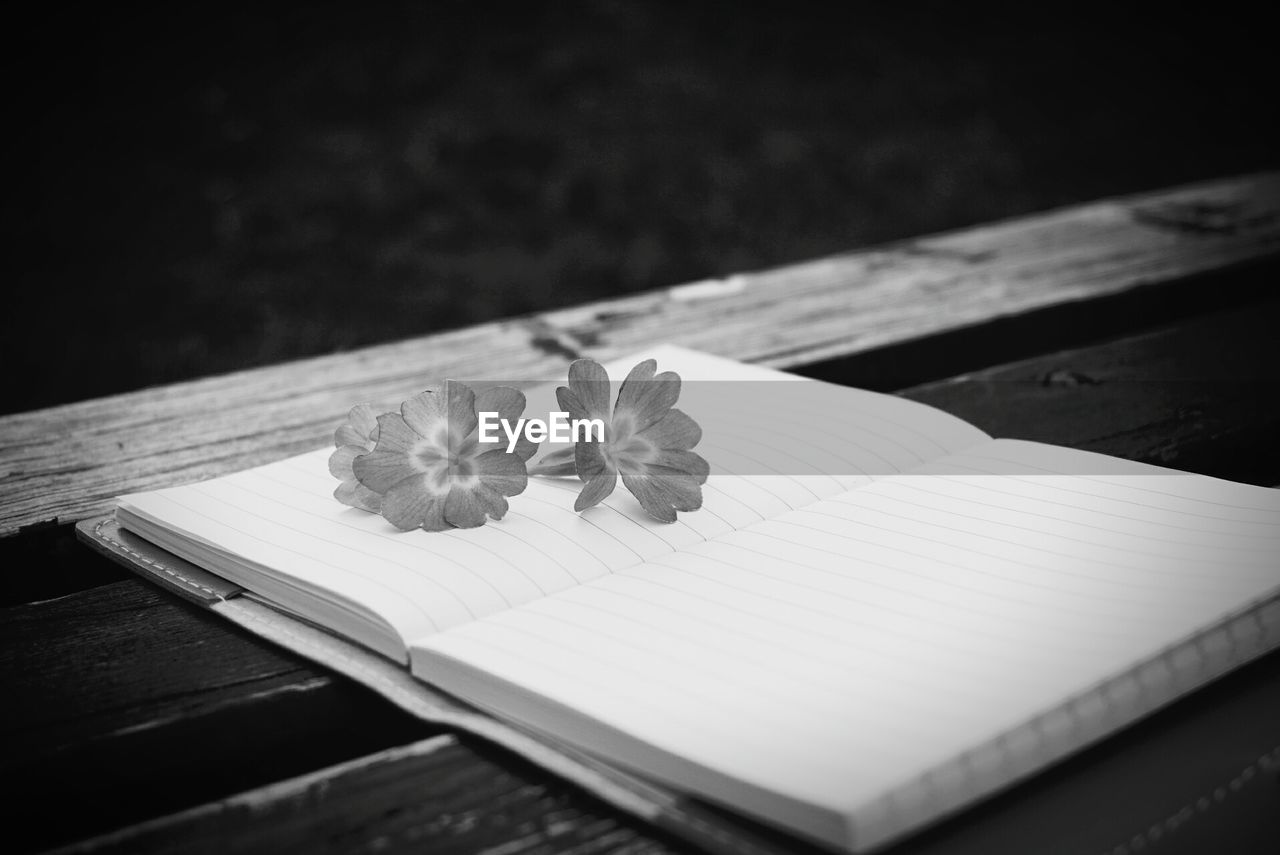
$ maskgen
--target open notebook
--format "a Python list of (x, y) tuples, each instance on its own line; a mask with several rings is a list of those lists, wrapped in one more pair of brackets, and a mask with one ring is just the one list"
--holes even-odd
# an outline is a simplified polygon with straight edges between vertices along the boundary
[[(334, 502), (326, 449), (207, 482), (121, 497), (116, 514), (120, 525), (303, 621), (329, 629), (408, 667), (414, 676), (496, 714), (624, 769), (834, 848), (859, 851), (877, 847), (1018, 780), (1277, 645), (1280, 634), (1280, 493), (1035, 443), (999, 440), (945, 413), (895, 397), (819, 384), (815, 412), (762, 400), (757, 413), (702, 414), (684, 398), (680, 405), (704, 423), (700, 452), (713, 464), (703, 508), (668, 526), (650, 520), (621, 486), (603, 505), (578, 516), (571, 508), (578, 481), (533, 479), (502, 521), (448, 533), (398, 532), (382, 519)], [(668, 346), (645, 353), (690, 381), (809, 381)], [(826, 472), (778, 465), (776, 451), (792, 447), (798, 459), (817, 446), (840, 462)], [(773, 448), (769, 472), (752, 443)], [(635, 360), (609, 366), (616, 383)]]

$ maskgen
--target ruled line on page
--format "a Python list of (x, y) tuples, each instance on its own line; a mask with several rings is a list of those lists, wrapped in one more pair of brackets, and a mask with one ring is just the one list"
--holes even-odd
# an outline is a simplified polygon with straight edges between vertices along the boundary
[[(501, 562), (527, 581), (540, 595), (546, 595), (549, 591), (512, 556), (487, 547), (475, 537), (466, 542), (467, 548), (480, 550)], [(512, 604), (507, 594), (491, 580), (481, 575), (474, 569), (463, 562), (443, 554), (436, 550), (430, 550), (432, 557), (444, 558), (483, 582), (502, 598), (508, 607)], [(256, 497), (272, 503), (287, 513), (297, 510), (296, 506), (282, 501), (278, 498), (251, 488), (241, 483), (242, 479), (221, 482), (225, 485), (247, 492)], [(355, 532), (360, 536), (375, 536), (381, 543), (392, 542), (389, 536), (381, 532), (371, 531), (339, 522), (342, 527)], [(523, 547), (534, 549), (552, 562), (564, 568), (548, 556), (528, 543), (516, 537)], [(327, 524), (334, 520), (312, 514), (312, 518), (317, 519)], [(574, 583), (580, 581), (566, 570), (565, 574)], [(352, 546), (327, 539), (326, 542), (345, 547)], [(273, 520), (288, 528), (279, 517), (274, 517)], [(408, 566), (395, 562), (406, 569), (414, 570)], [(367, 556), (369, 552), (361, 552)]]
[[(811, 592), (816, 592), (825, 600), (834, 596), (811, 585), (799, 597), (790, 590), (797, 586), (795, 580), (768, 579), (774, 584), (753, 590), (728, 583), (723, 576), (708, 575), (686, 565), (715, 560), (703, 554), (671, 556), (684, 564), (665, 561), (651, 563), (690, 577), (694, 584), (683, 583), (677, 575), (659, 578), (653, 573), (622, 573), (608, 585), (582, 586), (576, 597), (604, 591), (642, 604), (646, 612), (652, 607), (678, 614), (697, 614), (700, 620), (708, 620), (717, 612), (731, 612), (764, 631), (753, 637), (785, 648), (793, 634), (777, 634), (778, 621), (772, 619), (771, 610), (804, 612), (786, 624), (800, 636), (845, 648), (846, 653), (870, 653), (902, 663), (919, 663), (899, 649), (870, 648), (863, 638), (871, 630), (910, 644), (918, 644), (920, 624), (932, 626), (944, 622), (934, 616), (886, 606), (881, 600), (841, 598), (844, 602), (857, 606), (857, 612), (844, 614), (819, 607)], [(968, 645), (962, 649), (971, 655), (1018, 662), (1028, 657), (1012, 654), (1007, 648), (1017, 637), (973, 631), (977, 628), (951, 622), (950, 628), (982, 637), (975, 639), (981, 646)], [(639, 592), (647, 588), (668, 592), (666, 600), (660, 602)], [(719, 630), (742, 633), (743, 629), (727, 620), (713, 625)], [(1032, 644), (1034, 656), (1055, 648)], [(837, 664), (839, 658), (819, 653), (818, 658)], [(685, 612), (675, 608), (675, 603), (690, 606)], [(726, 597), (718, 588), (730, 588)]]
[[(419, 649), (441, 653), (464, 662), (481, 664), (482, 669), (576, 710), (586, 710), (608, 725), (625, 720), (624, 731), (676, 748), (676, 754), (697, 760), (710, 740), (728, 748), (752, 766), (773, 754), (773, 762), (802, 759), (810, 770), (821, 769), (828, 777), (844, 768), (839, 741), (816, 746), (796, 735), (813, 731), (795, 727), (797, 717), (814, 726), (831, 729), (830, 716), (816, 716), (809, 697), (802, 703), (775, 695), (767, 706), (763, 695), (691, 660), (675, 668), (675, 657), (660, 657), (619, 642), (617, 634), (602, 635), (598, 645), (574, 644), (571, 639), (585, 632), (581, 626), (520, 609), (486, 625), (483, 632), (446, 632), (424, 641)], [(906, 741), (877, 740), (860, 753), (864, 759), (899, 760)], [(488, 655), (475, 656), (475, 645), (483, 647)], [(847, 717), (841, 724), (842, 731), (852, 722)]]
[[(817, 574), (805, 574), (793, 559), (809, 556), (822, 532), (794, 532), (781, 539), (766, 581), (755, 564), (732, 555), (776, 520), (629, 569), (459, 629), (473, 639), (487, 640), (499, 624), (544, 637), (542, 650), (573, 676), (592, 669), (592, 685), (540, 686), (516, 672), (515, 682), (551, 692), (572, 706), (600, 687), (612, 686), (606, 666), (625, 663), (618, 680), (643, 686), (648, 693), (696, 701), (706, 723), (737, 731), (733, 743), (776, 740), (778, 733), (802, 734), (807, 741), (791, 752), (792, 769), (771, 769), (780, 788), (824, 779), (836, 787), (835, 796), (887, 786), (912, 769), (925, 770), (1065, 702), (1083, 689), (1124, 673), (1275, 584), (1231, 566), (1204, 568), (1234, 578), (1236, 590), (1217, 599), (1154, 586), (1151, 598), (1130, 600), (1071, 611), (1054, 595), (1053, 574), (1026, 568), (1049, 594), (1041, 602), (994, 604), (977, 625), (1008, 637), (981, 637), (963, 616), (969, 600), (942, 595), (939, 572), (957, 569), (914, 550), (914, 533), (945, 540), (945, 534), (924, 521), (903, 532), (903, 566), (873, 568), (861, 543), (834, 543), (827, 578), (864, 571), (880, 582), (901, 583), (907, 568), (928, 565), (935, 575), (920, 581), (934, 598), (906, 621), (896, 609), (869, 624), (848, 597), (833, 605), (833, 594), (847, 589), (811, 585)], [(821, 753), (857, 758), (864, 749), (883, 749), (878, 740), (893, 743), (894, 766), (873, 771), (856, 763), (831, 768)], [(704, 745), (667, 732), (680, 750), (726, 770), (743, 761), (722, 745)], [(623, 730), (653, 728), (623, 704), (608, 721)], [(868, 610), (913, 599), (909, 588), (901, 592), (869, 593)], [(897, 736), (893, 726), (903, 721), (928, 722), (927, 739)], [(883, 718), (868, 731), (851, 723), (871, 711)], [(875, 701), (859, 705), (858, 687), (875, 686)], [(1025, 640), (1016, 657), (991, 655)], [(957, 715), (957, 721), (944, 724), (935, 713), (940, 708)], [(1166, 612), (1172, 619), (1151, 624), (1141, 618)], [(707, 559), (721, 562), (717, 573), (706, 575)], [(450, 644), (451, 630), (438, 637), (441, 644)]]
[[(983, 445), (958, 451), (948, 457), (979, 460), (1013, 469), (1009, 472), (984, 469), (991, 474), (1025, 474), (1027, 469), (1050, 475), (1068, 475), (1082, 485), (1122, 486), (1126, 489), (1197, 504), (1229, 508), (1234, 511), (1254, 511), (1274, 516), (1280, 508), (1280, 491), (1212, 478), (1144, 463), (1137, 463), (1100, 454), (1021, 440), (994, 440)], [(1263, 498), (1269, 504), (1257, 505), (1218, 501), (1208, 497), (1212, 493), (1248, 494), (1256, 498)], [(1155, 488), (1171, 483), (1170, 478), (1177, 482), (1195, 484), (1196, 496), (1186, 496), (1183, 490), (1172, 491)], [(1137, 477), (1151, 475), (1165, 476), (1149, 480)]]
[[(933, 503), (905, 498), (892, 494), (891, 489), (904, 488), (919, 494), (947, 498), (947, 494), (928, 489), (917, 483), (896, 482), (891, 488), (876, 493), (874, 500), (849, 493), (832, 500), (841, 504), (902, 519), (912, 519), (911, 514), (929, 511), (972, 522), (958, 526), (954, 530), (980, 532), (982, 525), (990, 522), (991, 517), (964, 513)], [(999, 524), (1006, 532), (1011, 529), (1073, 542), (1082, 546), (1097, 547), (1144, 556), (1157, 554), (1137, 546), (1122, 546), (1113, 542), (1104, 542), (1084, 537), (1088, 533), (1100, 533), (1147, 541), (1158, 544), (1168, 544), (1165, 538), (1133, 531), (1093, 525), (1083, 532), (1074, 536), (1056, 533), (1032, 524), (1036, 519), (1057, 521), (1060, 517), (1050, 514), (1043, 514), (999, 504), (972, 499), (964, 504), (985, 507), (1011, 514), (1020, 514), (1033, 518), (1025, 525), (1004, 521)], [(893, 514), (871, 504), (882, 504), (887, 500), (914, 509), (906, 514)], [(1175, 547), (1199, 545), (1189, 542), (1178, 542)]]
[[(447, 553), (446, 548), (460, 548), (453, 543), (438, 539), (427, 541), (420, 538), (406, 539), (375, 517), (369, 517), (381, 530), (353, 524), (343, 519), (344, 511), (335, 511), (328, 502), (323, 504), (324, 512), (309, 511), (298, 503), (309, 498), (285, 500), (253, 489), (241, 483), (242, 479), (228, 479), (218, 484), (244, 490), (274, 505), (282, 515), (305, 515), (321, 531), (326, 532), (335, 526), (354, 533), (348, 536), (357, 542), (337, 544), (358, 549), (362, 555), (392, 560), (388, 550), (402, 554), (410, 550), (444, 560), (494, 591), (510, 606), (510, 596), (523, 599), (520, 595), (495, 583), (494, 579), (481, 575), (472, 562)], [(540, 584), (519, 561), (520, 554), (504, 555), (473, 538), (461, 544), (461, 548), (470, 551), (478, 550), (497, 559), (514, 574), (524, 579), (541, 595), (546, 595), (548, 587), (564, 587), (563, 581), (545, 580)], [(421, 575), (423, 569), (395, 562), (415, 576)], [(243, 473), (268, 481), (273, 480), (258, 473)], [(565, 571), (570, 582), (579, 581)], [(530, 544), (521, 540), (522, 545), (532, 548)]]
[[(393, 601), (405, 600), (402, 591), (389, 585), (375, 576), (371, 577), (331, 563), (308, 553), (284, 546), (275, 541), (262, 538), (238, 528), (222, 517), (210, 516), (162, 492), (151, 495), (180, 509), (201, 518), (206, 524), (231, 532), (239, 538), (248, 538), (270, 548), (292, 554), (305, 561), (330, 569), (330, 582), (338, 582), (338, 587), (350, 589), (352, 584), (340, 584), (343, 579), (356, 584), (362, 589), (369, 587), (380, 588), (392, 596)], [(368, 596), (348, 592), (344, 594), (372, 609), (376, 613), (385, 615), (385, 604), (370, 604)], [(441, 624), (421, 603), (413, 603), (413, 607), (429, 623), (438, 629)], [(460, 605), (469, 612), (467, 605), (459, 599)], [(446, 588), (440, 586), (444, 592), (453, 596)], [(216, 543), (216, 538), (202, 538)], [(148, 512), (147, 508), (141, 506), (144, 513)], [(244, 553), (237, 549), (239, 555)]]
[[(658, 553), (636, 540), (620, 535), (618, 529), (602, 527), (595, 520), (590, 521), (573, 511), (571, 504), (565, 505), (559, 501), (552, 501), (539, 494), (562, 489), (558, 484), (535, 481), (520, 497), (520, 509), (512, 508), (500, 524), (504, 525), (513, 520), (528, 519), (535, 521), (555, 532), (559, 540), (584, 550), (611, 570)], [(608, 558), (609, 548), (603, 548), (599, 540), (584, 544), (579, 542), (583, 533), (594, 529), (630, 554), (630, 558)], [(384, 536), (411, 543), (421, 549), (428, 549), (430, 541), (422, 539), (436, 533), (413, 533), (389, 532)], [(626, 519), (644, 534), (644, 540), (653, 540), (660, 544), (659, 552), (673, 548), (661, 535), (619, 512), (621, 518)], [(325, 507), (332, 503), (329, 497), (290, 484), (302, 494), (297, 501), (326, 502)], [(454, 534), (465, 542), (473, 538), (483, 536), (492, 524)], [(577, 531), (571, 537), (564, 524), (568, 520)], [(537, 507), (544, 507), (546, 511), (540, 513)]]
[[(503, 519), (504, 526), (491, 526), (483, 530), (490, 534), (499, 531), (504, 534), (515, 534), (509, 530), (519, 525), (528, 524), (537, 526), (555, 539), (557, 548), (570, 547), (575, 553), (597, 564), (602, 572), (609, 572), (611, 568), (599, 555), (584, 548), (582, 544), (566, 536), (564, 532), (527, 510), (523, 512), (512, 511)], [(562, 567), (575, 582), (580, 582), (584, 579), (573, 573), (559, 559), (552, 559), (545, 549), (539, 547), (527, 536), (519, 538), (538, 552)], [(272, 478), (260, 470), (254, 470), (254, 473), (265, 479), (286, 486), (293, 486)], [(426, 545), (416, 536), (410, 543), (420, 549)], [(401, 532), (383, 535), (389, 538), (403, 540)], [(310, 500), (319, 501), (311, 491), (304, 491)], [(326, 498), (323, 507), (327, 508), (331, 507)], [(369, 515), (369, 519), (375, 520), (377, 515)], [(465, 533), (474, 536), (475, 530)]]
[[(953, 629), (1032, 651), (1056, 651), (1066, 647), (1077, 649), (1082, 646), (1081, 640), (1050, 636), (1049, 641), (1059, 641), (1056, 645), (1040, 639), (1027, 639), (1025, 628), (1013, 632), (994, 630), (988, 619), (1005, 615), (958, 603), (953, 599), (910, 591), (879, 580), (815, 566), (794, 560), (752, 551), (736, 543), (718, 541), (696, 550), (678, 554), (665, 561), (650, 562), (714, 580), (731, 587), (722, 575), (708, 576), (706, 572), (672, 564), (672, 560), (684, 560), (685, 556), (723, 566), (726, 572), (741, 578), (755, 577), (778, 585), (756, 593), (775, 603), (784, 603), (830, 619), (850, 617), (839, 609), (869, 607), (893, 621), (905, 620)], [(735, 562), (709, 554), (713, 550), (734, 549), (767, 559), (774, 574), (750, 565), (741, 557)], [(926, 605), (930, 610), (926, 612), (909, 610), (905, 604)], [(788, 589), (802, 589), (803, 596), (793, 597)], [(846, 592), (847, 587), (858, 590), (864, 596), (854, 596)], [(993, 653), (996, 659), (1008, 658), (1005, 650)], [(1042, 625), (1029, 617), (1025, 622), (1027, 627)], [(826, 607), (834, 602), (845, 603), (834, 611)], [(950, 613), (941, 611), (937, 606), (948, 606)], [(810, 598), (821, 597), (821, 606)], [(832, 585), (832, 581), (839, 581), (844, 586)]]
[[(1043, 491), (1088, 497), (1091, 503), (1116, 503), (1167, 514), (1174, 514), (1236, 525), (1276, 526), (1280, 523), (1242, 520), (1238, 517), (1226, 517), (1171, 508), (1131, 499), (1071, 488), (1062, 482), (1070, 477), (1072, 483), (1091, 480), (1063, 474), (1052, 474), (1038, 478), (991, 472), (973, 467), (968, 467), (950, 459), (933, 463), (931, 470), (946, 468), (961, 469), (985, 479), (1000, 479), (999, 483), (1010, 486), (1019, 485), (1028, 488), (1022, 492), (998, 489), (985, 480), (973, 482), (987, 491), (1015, 497), (1030, 496), (1040, 503), (1105, 514), (1110, 517), (1182, 530), (1186, 525), (1145, 517), (1128, 515), (1093, 507), (1084, 510), (1078, 501), (1057, 501), (1036, 494)], [(1262, 538), (1280, 543), (1280, 533), (1241, 533), (1241, 536)], [(1233, 533), (1214, 529), (1195, 529), (1207, 533)], [(1119, 488), (1127, 486), (1113, 482), (1096, 482)], [(965, 472), (957, 472), (956, 478), (965, 477)], [(1168, 495), (1159, 491), (1149, 490), (1147, 492)], [(947, 473), (929, 472), (945, 477)]]
[[(1198, 581), (1204, 581), (1200, 575), (1190, 577), (1158, 568), (1106, 560), (1093, 555), (1088, 558), (1090, 564), (1133, 572), (1153, 573), (1158, 579), (1141, 582), (1079, 572), (1080, 560), (1073, 561), (1070, 568), (1035, 563), (1022, 558), (1014, 558), (950, 541), (946, 541), (913, 531), (913, 539), (955, 549), (1041, 571), (1091, 580), (1146, 591), (1153, 584), (1175, 584), (1188, 578)], [(830, 504), (798, 509), (798, 513), (854, 524), (859, 531), (869, 529), (892, 535), (899, 530), (870, 522), (853, 507), (839, 503), (851, 513), (839, 513)], [(953, 531), (971, 538), (984, 540), (1021, 551), (1041, 553), (1055, 558), (1068, 558), (1062, 553), (1032, 544), (1025, 544), (992, 534), (948, 527)], [(840, 536), (874, 544), (878, 541), (855, 537), (846, 530)], [(913, 518), (877, 510), (881, 514), (908, 521)]]
[[(822, 445), (825, 451), (847, 463), (863, 462), (863, 456), (871, 456), (884, 465), (884, 471), (901, 471), (940, 454), (957, 449), (934, 442), (900, 422), (891, 423), (898, 436), (908, 432), (922, 438), (932, 448), (926, 451), (918, 445), (906, 444), (869, 426), (857, 409), (843, 410), (838, 407), (825, 406), (798, 413), (799, 418), (788, 418), (797, 414), (796, 410), (780, 405), (770, 407), (768, 421), (770, 425), (788, 425), (796, 429), (791, 431), (772, 430), (763, 424), (759, 410), (737, 409), (717, 407), (716, 414), (719, 418), (713, 426), (717, 436), (724, 432), (724, 421), (732, 426), (747, 425), (755, 432), (765, 432), (782, 438), (785, 442), (809, 445), (824, 437), (828, 440)], [(882, 455), (882, 451), (897, 458), (892, 452), (903, 452), (909, 459), (896, 462)], [(863, 438), (853, 439), (851, 432), (871, 437), (870, 443)], [(856, 452), (858, 456), (845, 456), (848, 451)], [(972, 440), (959, 446), (971, 444)]]

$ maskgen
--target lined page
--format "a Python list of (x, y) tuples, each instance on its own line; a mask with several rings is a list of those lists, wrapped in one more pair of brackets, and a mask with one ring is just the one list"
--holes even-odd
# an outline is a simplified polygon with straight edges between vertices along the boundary
[[(499, 708), (526, 693), (578, 713), (666, 757), (678, 757), (721, 776), (700, 779), (706, 796), (733, 804), (746, 790), (845, 814), (1049, 709), (1280, 589), (1280, 494), (1046, 446), (1000, 441), (937, 460), (926, 473), (892, 476), (414, 644), (414, 673), (450, 688), (451, 674), (481, 671), (508, 684), (466, 682), (466, 688)], [(564, 740), (576, 738), (544, 704), (527, 704), (518, 712)], [(646, 768), (643, 751), (619, 759), (662, 778), (663, 768)]]
[[(669, 525), (653, 521), (620, 483), (607, 501), (579, 515), (572, 507), (582, 483), (574, 479), (531, 479), (525, 492), (512, 499), (507, 516), (478, 528), (437, 533), (400, 532), (380, 517), (340, 505), (331, 496), (336, 483), (327, 470), (329, 448), (198, 484), (121, 497), (125, 525), (131, 514), (179, 540), (163, 544), (179, 552), (184, 538), (219, 557), (212, 571), (322, 624), (330, 620), (289, 599), (290, 587), (337, 605), (350, 604), (383, 620), (403, 641), (446, 629), (681, 550), (867, 482), (881, 474), (909, 469), (926, 460), (982, 442), (986, 434), (943, 412), (894, 397), (804, 381), (791, 375), (669, 347), (654, 350), (661, 369), (675, 369), (688, 379), (680, 405), (704, 420), (704, 440), (697, 449), (713, 464), (702, 508)], [(550, 386), (530, 392), (528, 416), (555, 396)], [(610, 364), (615, 385), (637, 359)]]
[(334, 481), (327, 471), (328, 449), (197, 484), (122, 497), (120, 507), (236, 559), (242, 570), (220, 568), (234, 581), (256, 591), (255, 573), (328, 598), (355, 603), (386, 620), (404, 640), (491, 614), (673, 550), (679, 537), (617, 512), (594, 513), (589, 520), (572, 512), (573, 495), (561, 485), (533, 479), (503, 520), (474, 529), (439, 532), (400, 532), (378, 515), (343, 506), (331, 497)]
[[(792, 374), (721, 358), (671, 345), (661, 345), (642, 354), (656, 359), (659, 371), (675, 370), (683, 379), (677, 407), (695, 417), (702, 428), (702, 439), (695, 450), (709, 462), (712, 474), (704, 490), (704, 506), (697, 514), (683, 514), (670, 529), (691, 528), (694, 538), (669, 534), (676, 546), (700, 541), (865, 484), (880, 476), (908, 471), (939, 457), (990, 441), (989, 435), (950, 414), (907, 399), (805, 379)], [(529, 392), (527, 414), (540, 414), (557, 407), (552, 383)], [(644, 515), (620, 485), (605, 505), (629, 516)], [(615, 389), (641, 355), (612, 361), (606, 365)], [(561, 482), (562, 488), (575, 494), (582, 487), (575, 478)]]

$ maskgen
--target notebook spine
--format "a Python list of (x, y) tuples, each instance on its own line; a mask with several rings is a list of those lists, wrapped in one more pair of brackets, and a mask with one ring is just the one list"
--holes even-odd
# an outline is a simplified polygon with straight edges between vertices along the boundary
[(114, 515), (84, 520), (76, 524), (76, 536), (96, 550), (136, 573), (157, 583), (171, 592), (208, 608), (241, 593), (243, 589), (174, 555), (121, 527), (119, 520)]

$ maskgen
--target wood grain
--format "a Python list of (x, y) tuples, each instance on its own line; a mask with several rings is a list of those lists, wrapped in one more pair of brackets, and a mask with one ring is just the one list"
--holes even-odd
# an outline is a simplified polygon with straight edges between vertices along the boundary
[(336, 422), (355, 401), (395, 402), (417, 391), (432, 378), (520, 380), (557, 376), (577, 354), (605, 358), (632, 352), (665, 340), (752, 362), (785, 368), (854, 354), (1006, 316), (1152, 286), (1277, 255), (1280, 250), (1280, 174), (1268, 173), (1090, 204), (772, 270), (682, 286), (401, 342), (0, 418), (0, 537), (55, 518), (65, 523), (106, 511), (117, 494), (204, 479), (325, 445)]
[(0, 709), (0, 816), (7, 838), (36, 848), (174, 810), (395, 744), (425, 737), (433, 731), (363, 688), (237, 630), (217, 617), (133, 578), (86, 592), (0, 612), (0, 683), (6, 690)]
[[(84, 853), (186, 852), (383, 851), (554, 853), (634, 855), (688, 850), (682, 844), (609, 813), (597, 802), (551, 782), (528, 766), (443, 736), (374, 754), (79, 843), (68, 851)], [(1272, 655), (1150, 719), (1141, 730), (1129, 730), (1012, 791), (886, 850), (886, 855), (1008, 855), (1033, 851), (1108, 852), (1157, 826), (1163, 855), (1198, 855), (1231, 840), (1230, 852), (1271, 851), (1256, 845), (1280, 833), (1275, 771), (1280, 768), (1280, 734), (1266, 712), (1280, 704), (1280, 656)], [(820, 850), (789, 840), (778, 850), (820, 855)], [(1196, 805), (1207, 796), (1213, 812)], [(1179, 763), (1169, 766), (1169, 752), (1176, 751)]]
[(545, 775), (505, 757), (492, 758), (447, 736), (438, 736), (241, 794), (73, 847), (69, 851), (209, 853), (232, 851), (322, 853), (364, 851), (416, 851), (464, 855), (484, 850), (495, 853), (571, 852), (580, 855), (611, 853), (649, 855), (689, 850), (658, 838), (635, 822), (601, 813), (598, 803), (544, 780)]
[[(109, 830), (112, 825), (210, 801), (205, 806), (86, 843), (86, 848), (116, 851), (240, 848), (267, 852), (307, 845), (351, 849), (422, 847), (442, 851), (660, 851), (671, 842), (651, 836), (597, 802), (495, 750), (465, 742), (432, 743), (432, 749), (394, 747), (430, 735), (390, 714), (360, 688), (240, 634), (211, 617), (134, 579), (53, 601), (10, 609), (0, 631), (0, 676), (21, 701), (6, 708), (4, 725), (21, 768), (0, 778), (24, 782), (19, 812), (8, 828), (38, 828), (37, 818), (61, 816), (61, 840)], [(1280, 483), (1280, 462), (1270, 447), (1280, 421), (1280, 398), (1269, 391), (1280, 299), (1134, 337), (1045, 356), (909, 390), (905, 396), (942, 406), (1002, 435), (1036, 438), (1174, 465), (1213, 475), (1234, 475), (1242, 460), (1252, 459), (1248, 481)], [(1172, 726), (1200, 748), (1195, 780), (1218, 773), (1258, 746), (1268, 729), (1231, 728), (1242, 744), (1224, 751), (1214, 710), (1225, 704), (1260, 710), (1271, 697), (1250, 677), (1243, 694), (1205, 695), (1191, 724)], [(1132, 766), (1113, 758), (1100, 760), (1087, 786), (1066, 783), (1080, 810), (1097, 810), (1107, 783)], [(1060, 815), (1061, 792), (1051, 778), (1025, 795), (1039, 805), (1038, 822), (1060, 821), (1062, 833), (1081, 827), (1077, 817)], [(1137, 782), (1125, 786), (1127, 797), (1156, 812), (1190, 785), (1182, 782), (1145, 795)], [(1000, 833), (999, 814), (978, 812), (971, 821), (985, 824), (986, 832), (954, 832), (989, 845)], [(69, 786), (91, 807), (88, 817), (54, 812)], [(1261, 686), (1276, 686), (1274, 656), (1261, 665)], [(350, 759), (378, 748), (388, 749), (311, 775), (323, 763)], [(270, 783), (301, 772), (308, 777), (272, 790)]]
[(958, 415), (997, 437), (1024, 439), (1064, 445), (1264, 486), (1280, 484), (1280, 398), (1280, 302), (1270, 300), (1102, 345), (1053, 353), (912, 388), (900, 394)]

